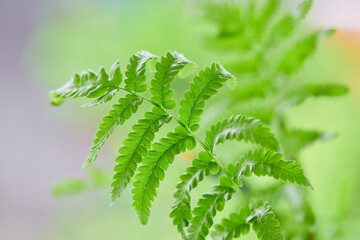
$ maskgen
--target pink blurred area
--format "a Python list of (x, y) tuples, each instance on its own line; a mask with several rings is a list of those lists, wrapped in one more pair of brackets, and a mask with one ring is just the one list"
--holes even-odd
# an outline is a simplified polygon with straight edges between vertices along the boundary
[(309, 13), (308, 20), (311, 22), (323, 27), (333, 27), (339, 29), (347, 29), (360, 30), (360, 17), (359, 13), (360, 7), (360, 1), (356, 0), (315, 0), (310, 15)]
[[(70, 120), (66, 123), (60, 121), (51, 109), (47, 95), (48, 90), (36, 84), (35, 77), (28, 71), (23, 59), (23, 51), (36, 26), (52, 19), (53, 6), (65, 5), (64, 9), (71, 8), (72, 1), (65, 1), (25, 0), (0, 0), (0, 60), (1, 118), (0, 123), (1, 135), (0, 146), (1, 150), (0, 171), (0, 239), (4, 240), (37, 239), (35, 240), (49, 239), (49, 230), (60, 211), (59, 204), (51, 195), (49, 190), (52, 183), (64, 176), (79, 172), (79, 167), (84, 156), (88, 149), (93, 133), (89, 133), (87, 129), (93, 128), (92, 124), (86, 123), (82, 125), (71, 125)], [(360, 0), (317, 0), (309, 17), (310, 23), (323, 27), (335, 27), (339, 30), (333, 40), (344, 47), (360, 63)], [(111, 1), (98, 2), (98, 4), (112, 4)], [(359, 77), (354, 84), (360, 89)], [(355, 74), (360, 75), (359, 70), (354, 70)]]

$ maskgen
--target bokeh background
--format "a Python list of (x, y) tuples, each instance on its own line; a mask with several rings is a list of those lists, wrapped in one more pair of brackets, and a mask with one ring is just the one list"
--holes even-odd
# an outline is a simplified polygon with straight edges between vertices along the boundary
[[(117, 58), (125, 64), (132, 53), (143, 49), (160, 55), (169, 50), (181, 52), (201, 67), (219, 59), (217, 55), (205, 49), (201, 39), (204, 33), (213, 31), (210, 25), (202, 20), (193, 1), (140, 0), (136, 1), (126, 0), (64, 0), (60, 1), (30, 0), (0, 0), (0, 64), (1, 114), (0, 127), (1, 131), (0, 190), (0, 239), (8, 240), (33, 239), (39, 240), (144, 239), (180, 239), (168, 216), (175, 184), (187, 163), (179, 161), (171, 168), (166, 181), (162, 184), (148, 226), (141, 226), (131, 205), (131, 197), (128, 190), (115, 206), (109, 208), (109, 189), (95, 191), (71, 197), (54, 198), (51, 193), (51, 185), (67, 176), (86, 178), (85, 173), (80, 171), (80, 166), (86, 155), (100, 118), (106, 114), (110, 105), (94, 108), (80, 108), (81, 101), (68, 102), (61, 109), (50, 106), (47, 92), (63, 84), (75, 70), (79, 72), (88, 68), (97, 69), (103, 64), (108, 69)], [(315, 188), (311, 195), (320, 228), (326, 238), (340, 218), (344, 228), (343, 239), (358, 239), (360, 231), (360, 211), (358, 203), (360, 199), (360, 93), (360, 2), (356, 0), (316, 0), (307, 21), (315, 28), (324, 27), (335, 27), (338, 31), (320, 47), (318, 52), (306, 66), (306, 72), (317, 73), (316, 77), (340, 82), (349, 87), (351, 93), (344, 98), (313, 100), (291, 110), (288, 117), (295, 126), (321, 129), (338, 133), (338, 137), (327, 142), (316, 143), (301, 153), (305, 169)], [(121, 140), (127, 133), (121, 131), (113, 136), (103, 149), (97, 162), (104, 169), (112, 170), (114, 156)], [(188, 85), (178, 83), (177, 88), (182, 89)]]

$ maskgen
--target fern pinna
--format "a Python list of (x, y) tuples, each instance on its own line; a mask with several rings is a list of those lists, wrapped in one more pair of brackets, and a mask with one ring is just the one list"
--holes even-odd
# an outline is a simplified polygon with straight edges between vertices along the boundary
[[(285, 181), (311, 186), (299, 164), (292, 161), (284, 160), (283, 155), (277, 152), (280, 148), (278, 141), (268, 126), (257, 119), (240, 115), (232, 116), (211, 126), (207, 132), (205, 141), (201, 140), (195, 132), (200, 128), (201, 117), (207, 100), (216, 94), (226, 81), (234, 77), (219, 64), (215, 63), (199, 72), (180, 101), (177, 117), (168, 111), (176, 107), (177, 101), (173, 98), (174, 92), (171, 88), (171, 83), (182, 68), (192, 63), (181, 54), (174, 52), (169, 52), (158, 60), (154, 76), (151, 81), (150, 98), (143, 96), (147, 89), (145, 71), (147, 62), (151, 59), (159, 59), (155, 55), (142, 51), (137, 53), (131, 58), (126, 70), (124, 82), (118, 60), (112, 67), (108, 75), (102, 66), (97, 74), (90, 70), (81, 74), (75, 74), (67, 84), (49, 94), (54, 105), (61, 105), (66, 98), (85, 97), (93, 100), (90, 105), (97, 105), (107, 102), (118, 94), (124, 93), (112, 107), (107, 116), (103, 118), (88, 156), (83, 165), (84, 168), (95, 161), (101, 148), (117, 126), (121, 125), (133, 115), (144, 102), (153, 107), (132, 128), (119, 150), (119, 155), (115, 160), (114, 174), (112, 185), (112, 202), (116, 200), (133, 178), (133, 204), (143, 225), (149, 220), (151, 206), (157, 195), (157, 189), (164, 178), (168, 167), (179, 153), (194, 149), (197, 143), (201, 149), (197, 158), (192, 160), (192, 164), (180, 178), (180, 182), (176, 186), (175, 198), (170, 216), (183, 238), (193, 240), (204, 239), (208, 236), (216, 213), (223, 210), (225, 203), (237, 192), (243, 202), (241, 210), (217, 225), (213, 234), (218, 239), (231, 239), (247, 233), (251, 224), (259, 239), (283, 239), (280, 227), (269, 204), (256, 200), (256, 205), (250, 205), (241, 190), (243, 177), (253, 174), (260, 176), (266, 175)], [(254, 143), (259, 147), (255, 150), (251, 150), (233, 164), (225, 164), (216, 154), (216, 146), (227, 140), (236, 140)], [(191, 206), (191, 191), (210, 174), (220, 174), (219, 184), (214, 186), (212, 192), (203, 194), (196, 207)], [(154, 143), (155, 136), (160, 128), (169, 121), (175, 121), (177, 125), (174, 130)]]

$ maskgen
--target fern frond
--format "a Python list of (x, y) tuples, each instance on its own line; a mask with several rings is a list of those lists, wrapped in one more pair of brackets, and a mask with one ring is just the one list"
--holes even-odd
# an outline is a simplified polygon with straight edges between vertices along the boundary
[(170, 90), (170, 85), (173, 80), (180, 70), (184, 68), (188, 64), (192, 62), (187, 59), (182, 55), (176, 52), (172, 53), (173, 52), (168, 52), (165, 56), (161, 57), (161, 61), (156, 63), (156, 67), (155, 78), (151, 81), (151, 85), (150, 92), (152, 94), (151, 101), (152, 101), (167, 109), (172, 109), (176, 107), (176, 101), (173, 97), (175, 92), (171, 89)]
[(235, 104), (227, 111), (229, 115), (230, 114), (234, 112), (237, 112), (246, 113), (246, 115), (251, 116), (257, 119), (261, 120), (261, 122), (267, 125), (270, 125), (272, 121), (276, 114), (273, 102), (269, 101), (264, 102), (264, 101), (259, 98), (258, 99), (254, 98), (247, 101), (246, 100), (246, 104)]
[(242, 19), (241, 17), (240, 6), (236, 4), (230, 4), (224, 1), (222, 2), (208, 1), (204, 3), (204, 14), (206, 18), (214, 22), (218, 25), (218, 37), (226, 37), (238, 34), (241, 29)]
[[(265, 188), (255, 194), (258, 198), (265, 199), (273, 204), (273, 206), (280, 205), (282, 206), (277, 212), (278, 218), (284, 231), (284, 235), (285, 235), (287, 239), (292, 239), (296, 238), (303, 239), (308, 239), (314, 237), (316, 238), (316, 221), (315, 216), (306, 192), (304, 188), (297, 185), (289, 184), (280, 184), (275, 187)], [(301, 224), (301, 228), (299, 228), (299, 224)]]
[(236, 191), (232, 187), (230, 183), (226, 184), (215, 185), (211, 193), (206, 193), (202, 195), (198, 202), (198, 206), (192, 211), (194, 216), (188, 229), (189, 234), (188, 237), (189, 240), (205, 240), (205, 237), (209, 234), (209, 230), (213, 223), (213, 219), (218, 211), (222, 211), (224, 207), (226, 201), (230, 200), (232, 195)]
[(125, 189), (137, 168), (137, 164), (141, 162), (143, 158), (147, 155), (148, 150), (151, 146), (151, 142), (154, 140), (155, 134), (163, 124), (169, 122), (172, 118), (166, 114), (160, 109), (158, 107), (154, 107), (151, 112), (146, 112), (143, 119), (140, 119), (137, 124), (132, 127), (132, 132), (128, 133), (128, 138), (124, 140), (123, 145), (119, 150), (120, 156), (116, 158), (117, 165), (114, 167), (115, 174), (113, 178), (114, 180), (112, 184), (112, 201), (114, 201), (120, 196), (121, 192)]
[(125, 88), (130, 91), (133, 91), (138, 93), (145, 92), (147, 88), (147, 86), (145, 83), (146, 79), (145, 74), (146, 63), (151, 59), (158, 58), (158, 57), (148, 52), (144, 51), (139, 51), (130, 58), (130, 62), (127, 66), (127, 71), (125, 72), (126, 78), (124, 81), (125, 83)]
[(111, 100), (112, 100), (113, 96), (119, 91), (119, 87), (122, 82), (122, 74), (120, 69), (120, 65), (119, 61), (116, 61), (111, 68), (109, 75), (109, 82), (107, 91), (103, 95), (99, 97), (94, 101), (90, 103), (82, 105), (82, 106), (87, 107), (102, 104)]
[(175, 200), (172, 206), (172, 211), (169, 216), (174, 219), (173, 223), (177, 228), (182, 235), (185, 240), (186, 238), (184, 227), (188, 226), (189, 222), (192, 218), (190, 201), (191, 203), (190, 194), (191, 190), (195, 188), (199, 182), (203, 180), (205, 176), (209, 175), (211, 167), (211, 165), (216, 164), (206, 152), (200, 152), (198, 158), (192, 161), (192, 166), (187, 168), (185, 173), (180, 176), (180, 182), (176, 186), (176, 191), (174, 195)]
[(310, 10), (312, 6), (313, 2), (313, 0), (304, 0), (304, 1), (300, 3), (297, 7), (296, 15), (297, 13), (297, 18), (301, 20), (305, 18)]
[(264, 5), (259, 15), (256, 19), (256, 26), (258, 30), (263, 30), (263, 27), (260, 25), (265, 25), (276, 13), (279, 8), (280, 3), (279, 0), (268, 0), (266, 1), (265, 1)]
[(244, 235), (248, 233), (250, 229), (250, 225), (247, 221), (247, 219), (250, 215), (250, 211), (245, 207), (244, 207), (240, 210), (239, 214), (234, 213), (230, 214), (229, 218), (222, 219), (221, 224), (219, 224), (215, 225), (215, 231), (211, 233), (212, 237), (213, 240), (231, 240), (235, 238), (239, 238), (242, 235)]
[(253, 173), (257, 176), (268, 176), (273, 177), (276, 179), (280, 179), (284, 181), (312, 187), (304, 172), (301, 168), (300, 164), (296, 163), (296, 161), (291, 161), (283, 160), (283, 154), (262, 148), (254, 150), (250, 150), (236, 163), (235, 167), (236, 171), (235, 176), (237, 182), (240, 182), (240, 176), (251, 176)]
[(316, 141), (321, 140), (327, 140), (332, 138), (337, 135), (335, 134), (329, 133), (325, 133), (320, 131), (312, 130), (301, 130), (297, 129), (291, 130), (284, 129), (279, 136), (283, 143), (282, 145), (284, 149), (285, 154), (287, 158), (294, 159), (298, 157), (298, 154), (302, 149)]
[(66, 177), (68, 178), (64, 179), (60, 182), (55, 183), (52, 187), (51, 191), (53, 196), (56, 197), (75, 195), (85, 192), (89, 187), (87, 182), (81, 179), (76, 178), (72, 177)]
[(88, 165), (95, 161), (101, 148), (110, 135), (112, 134), (114, 130), (118, 125), (122, 125), (127, 120), (137, 111), (138, 107), (143, 101), (143, 99), (131, 94), (129, 94), (122, 98), (119, 99), (118, 104), (113, 105), (110, 111), (107, 116), (102, 119), (102, 123), (98, 126), (98, 130), (96, 134), (95, 133), (96, 138), (92, 141), (93, 145), (91, 148), (87, 158), (84, 162), (82, 166), (84, 169)]
[(306, 186), (311, 186), (310, 182), (305, 175), (300, 165), (295, 161), (291, 161), (283, 160), (283, 155), (270, 150), (263, 148), (254, 150), (250, 150), (236, 163), (235, 168), (235, 177), (237, 182), (240, 182), (240, 176), (251, 176), (253, 173), (257, 176), (271, 176), (277, 179)]
[[(53, 105), (61, 105), (65, 98), (87, 97), (88, 98), (100, 98), (114, 91), (121, 84), (122, 80), (120, 69), (119, 61), (116, 61), (113, 66), (111, 72), (111, 77), (108, 75), (103, 67), (100, 67), (99, 74), (97, 74), (90, 70), (88, 72), (84, 72), (80, 75), (76, 73), (74, 75), (66, 84), (58, 89), (54, 90), (49, 93), (50, 98)], [(106, 98), (106, 100), (111, 99), (112, 96)], [(96, 101), (91, 105), (97, 105)]]
[(279, 148), (279, 144), (273, 133), (271, 133), (270, 128), (257, 119), (251, 118), (253, 117), (247, 118), (241, 114), (236, 116), (232, 116), (228, 119), (219, 122), (215, 125), (211, 126), (210, 130), (206, 131), (206, 144), (208, 148), (214, 151), (217, 144), (222, 143), (226, 140), (231, 140), (235, 139), (239, 141), (243, 140), (247, 142), (248, 141), (276, 150)]
[(316, 32), (297, 42), (283, 55), (278, 65), (278, 71), (283, 73), (289, 75), (293, 73), (301, 67), (307, 58), (313, 54), (319, 42), (325, 38), (326, 38), (334, 33), (334, 29), (326, 29), (328, 30), (323, 30)]
[(285, 37), (289, 37), (291, 33), (293, 33), (300, 24), (310, 10), (312, 5), (312, 0), (305, 0), (299, 4), (296, 9), (295, 13), (288, 13), (288, 12), (281, 15), (272, 26), (270, 30), (269, 29), (269, 34), (268, 43), (273, 44), (274, 40), (280, 43), (286, 41)]
[(111, 175), (107, 172), (98, 168), (93, 166), (93, 167), (87, 169), (87, 175), (90, 177), (86, 180), (72, 177), (68, 177), (59, 182), (55, 183), (52, 187), (51, 192), (56, 197), (60, 197), (80, 194), (89, 191), (93, 190), (102, 189), (108, 187), (109, 181), (111, 179)]
[(280, 225), (279, 221), (275, 217), (275, 215), (270, 205), (267, 203), (260, 200), (252, 207), (252, 211), (251, 215), (247, 218), (247, 222), (251, 222), (253, 230), (256, 232), (258, 239), (263, 240), (283, 240), (284, 238)]
[(164, 179), (166, 170), (173, 161), (175, 156), (181, 152), (183, 152), (187, 149), (191, 149), (195, 147), (196, 142), (183, 127), (178, 126), (174, 132), (168, 133), (166, 138), (159, 139), (159, 142), (152, 145), (152, 150), (149, 151), (147, 157), (143, 160), (142, 165), (138, 170), (138, 174), (135, 176), (136, 182), (134, 182), (134, 189), (132, 190), (134, 203), (133, 203), (142, 224), (146, 224), (149, 218), (152, 202), (156, 196), (156, 190), (159, 186), (160, 182)]
[(186, 91), (184, 95), (184, 98), (180, 100), (179, 116), (181, 121), (192, 130), (194, 131), (198, 130), (201, 117), (205, 105), (205, 101), (217, 93), (217, 89), (221, 88), (226, 81), (233, 77), (230, 73), (225, 70), (220, 64), (214, 63), (211, 67), (201, 71), (198, 76), (194, 77), (193, 83), (190, 84), (190, 90)]
[(109, 91), (95, 100), (96, 101), (90, 102), (92, 103), (83, 104), (82, 107), (89, 107), (99, 105), (107, 102), (112, 100), (113, 96), (120, 90), (117, 88), (111, 88)]
[(286, 103), (288, 105), (296, 105), (300, 104), (310, 97), (339, 97), (344, 95), (348, 93), (348, 88), (340, 84), (332, 83), (334, 84), (321, 84), (311, 83), (300, 87), (298, 87), (287, 94), (287, 98)]

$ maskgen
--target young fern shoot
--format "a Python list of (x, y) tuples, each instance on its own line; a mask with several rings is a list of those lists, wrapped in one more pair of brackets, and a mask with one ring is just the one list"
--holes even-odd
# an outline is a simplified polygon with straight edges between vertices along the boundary
[[(193, 64), (180, 53), (170, 52), (160, 58), (143, 50), (132, 56), (125, 72), (125, 78), (123, 82), (119, 61), (115, 63), (108, 74), (102, 66), (97, 74), (90, 70), (79, 75), (75, 74), (67, 84), (60, 88), (49, 93), (54, 106), (62, 104), (66, 98), (86, 97), (95, 100), (85, 106), (90, 106), (102, 104), (114, 98), (116, 94), (120, 95), (119, 99), (107, 115), (103, 118), (88, 156), (83, 165), (84, 168), (95, 161), (101, 148), (117, 126), (121, 125), (127, 120), (145, 103), (151, 106), (151, 110), (145, 113), (143, 118), (139, 119), (121, 145), (114, 169), (111, 198), (114, 203), (133, 178), (133, 205), (142, 224), (146, 224), (149, 219), (151, 206), (157, 195), (157, 191), (176, 155), (187, 150), (192, 150), (198, 143), (202, 149), (192, 164), (180, 178), (180, 182), (176, 186), (175, 199), (170, 216), (184, 240), (202, 240), (207, 237), (213, 224), (216, 213), (223, 210), (225, 203), (237, 192), (243, 200), (243, 210), (234, 213), (217, 225), (213, 235), (220, 239), (231, 239), (247, 233), (251, 225), (260, 239), (283, 239), (280, 224), (276, 219), (270, 205), (259, 200), (254, 205), (250, 205), (242, 192), (242, 178), (254, 174), (258, 176), (267, 175), (286, 182), (292, 182), (307, 186), (311, 186), (299, 164), (292, 161), (286, 161), (278, 151), (280, 147), (278, 141), (267, 125), (256, 119), (242, 115), (236, 115), (215, 124), (207, 131), (205, 140), (201, 140), (195, 133), (201, 126), (201, 119), (206, 101), (215, 95), (220, 88), (233, 76), (217, 62), (199, 72), (179, 103), (178, 116), (171, 115), (169, 110), (176, 108), (177, 104), (171, 84), (181, 70), (188, 64)], [(216, 154), (216, 146), (228, 140), (251, 142), (259, 146), (256, 150), (247, 152), (237, 163), (226, 166)], [(219, 184), (215, 185), (212, 192), (202, 194), (195, 209), (191, 205), (191, 191), (211, 173), (216, 174), (220, 171)], [(149, 90), (151, 98), (143, 96), (147, 89), (145, 70), (146, 64), (151, 59), (159, 59), (156, 65), (156, 70)], [(154, 142), (155, 136), (161, 127), (172, 120), (177, 124), (174, 130), (158, 141)]]

